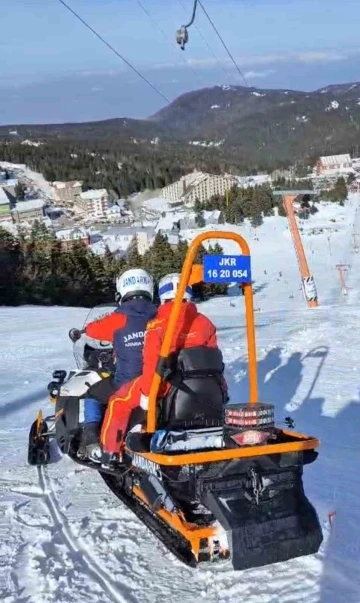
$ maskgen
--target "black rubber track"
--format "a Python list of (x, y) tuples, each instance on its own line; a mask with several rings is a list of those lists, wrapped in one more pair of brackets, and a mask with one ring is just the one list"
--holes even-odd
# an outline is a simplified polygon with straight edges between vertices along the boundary
[(183, 563), (188, 566), (195, 568), (197, 565), (197, 561), (193, 553), (187, 540), (178, 533), (173, 531), (166, 523), (139, 500), (127, 494), (122, 485), (121, 480), (118, 476), (105, 473), (99, 472), (107, 485), (119, 500), (126, 505), (163, 544), (167, 549)]
[[(140, 520), (155, 536), (176, 558), (189, 567), (195, 568), (198, 564), (198, 562), (192, 551), (189, 543), (183, 536), (169, 527), (167, 523), (158, 516), (150, 508), (137, 498), (128, 494), (123, 485), (122, 475), (115, 475), (112, 470), (107, 471), (105, 470), (99, 471), (97, 463), (89, 463), (89, 461), (82, 461), (75, 456), (69, 455), (72, 460), (85, 467), (97, 470), (106, 484), (116, 497), (131, 511), (137, 516)], [(205, 564), (218, 563), (221, 559), (216, 559), (213, 561), (205, 561)]]

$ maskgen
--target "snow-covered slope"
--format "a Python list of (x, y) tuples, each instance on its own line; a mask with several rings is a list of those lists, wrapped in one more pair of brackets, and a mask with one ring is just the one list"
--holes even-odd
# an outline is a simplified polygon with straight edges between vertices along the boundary
[[(360, 341), (358, 301), (360, 297), (360, 256), (352, 252), (351, 238), (359, 198), (353, 197), (344, 209), (328, 208), (312, 218), (304, 229), (323, 228), (324, 233), (303, 235), (322, 306), (308, 311), (303, 302), (295, 256), (284, 220), (269, 219), (259, 231), (246, 232), (247, 227), (240, 227), (251, 245), (256, 294), (255, 299), (257, 330), (260, 399), (275, 403), (278, 422), (290, 414), (295, 420), (297, 430), (321, 437), (319, 460), (305, 470), (305, 487), (320, 516), (324, 531), (324, 542), (318, 554), (259, 569), (235, 572), (228, 566), (192, 570), (184, 567), (167, 552), (130, 512), (122, 507), (96, 474), (63, 459), (40, 472), (26, 464), (28, 428), (40, 405), (52, 410), (46, 400), (46, 386), (54, 368), (70, 368), (73, 353), (66, 333), (70, 327), (82, 325), (87, 312), (81, 309), (29, 307), (0, 309), (2, 344), (0, 351), (0, 464), (0, 596), (5, 603), (159, 603), (165, 601), (189, 603), (201, 599), (209, 602), (284, 603), (360, 603), (360, 582), (357, 571), (360, 553), (359, 466), (360, 369), (359, 365)], [(239, 296), (210, 300), (201, 307), (218, 325), (232, 400), (247, 400), (246, 358), (243, 301)], [(342, 297), (335, 264), (341, 261), (352, 265), (347, 278), (351, 287), (348, 298)], [(337, 513), (330, 531), (329, 513)]]
[(48, 200), (54, 200), (54, 190), (52, 187), (42, 174), (34, 171), (29, 168), (24, 164), (15, 164), (4, 161), (0, 161), (0, 169), (8, 169), (16, 178), (20, 178), (26, 185), (29, 189), (37, 193), (39, 197)]

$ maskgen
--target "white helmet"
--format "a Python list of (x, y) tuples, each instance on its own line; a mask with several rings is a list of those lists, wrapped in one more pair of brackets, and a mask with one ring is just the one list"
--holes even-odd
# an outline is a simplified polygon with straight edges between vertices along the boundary
[(144, 269), (131, 269), (126, 271), (116, 279), (116, 288), (121, 297), (122, 302), (137, 296), (148, 297), (151, 301), (153, 298), (154, 289), (153, 278)]
[[(179, 285), (181, 275), (178, 273), (172, 273), (163, 277), (160, 281), (158, 290), (161, 303), (163, 303), (168, 300), (172, 300), (175, 299), (176, 295)], [(189, 301), (192, 296), (192, 290), (191, 286), (187, 286), (184, 294), (183, 299)]]

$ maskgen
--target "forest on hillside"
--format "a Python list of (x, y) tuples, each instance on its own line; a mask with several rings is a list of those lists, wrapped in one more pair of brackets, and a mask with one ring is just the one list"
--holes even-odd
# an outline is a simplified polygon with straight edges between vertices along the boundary
[[(31, 231), (27, 236), (21, 229), (16, 237), (0, 227), (0, 264), (2, 268), (0, 279), (0, 305), (38, 304), (43, 305), (82, 306), (89, 307), (114, 300), (115, 292), (115, 278), (129, 268), (141, 267), (149, 271), (157, 282), (167, 273), (180, 272), (188, 249), (187, 241), (180, 241), (176, 249), (171, 246), (166, 237), (158, 233), (150, 249), (141, 257), (135, 249), (126, 259), (116, 259), (108, 250), (103, 257), (96, 255), (80, 241), (74, 243), (70, 249), (64, 250), (59, 240), (43, 224), (35, 223)], [(226, 293), (227, 286), (198, 284), (194, 289), (195, 296), (200, 299)], [(208, 249), (206, 253), (222, 253), (222, 248), (217, 244)], [(196, 260), (200, 263), (206, 250), (202, 246)]]
[(225, 150), (214, 150), (183, 145), (138, 145), (122, 144), (118, 141), (112, 139), (104, 142), (89, 141), (53, 140), (47, 141), (37, 147), (6, 141), (0, 142), (0, 159), (13, 163), (25, 164), (36, 172), (41, 172), (49, 182), (55, 181), (82, 180), (84, 190), (91, 188), (107, 188), (112, 199), (125, 198), (134, 193), (148, 189), (159, 189), (178, 180), (181, 176), (194, 170), (217, 174), (226, 172), (246, 175), (267, 169), (267, 165), (246, 163)]

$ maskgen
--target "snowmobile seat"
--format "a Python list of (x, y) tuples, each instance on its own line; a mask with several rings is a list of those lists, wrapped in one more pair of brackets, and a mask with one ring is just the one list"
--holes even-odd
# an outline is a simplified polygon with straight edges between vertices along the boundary
[(171, 386), (170, 390), (165, 398), (159, 401), (159, 412), (157, 429), (175, 430), (180, 429), (203, 429), (211, 427), (219, 427), (223, 425), (224, 406), (227, 400), (227, 394), (223, 379), (224, 365), (221, 351), (217, 348), (208, 348), (204, 346), (183, 349), (169, 358), (164, 378)]

